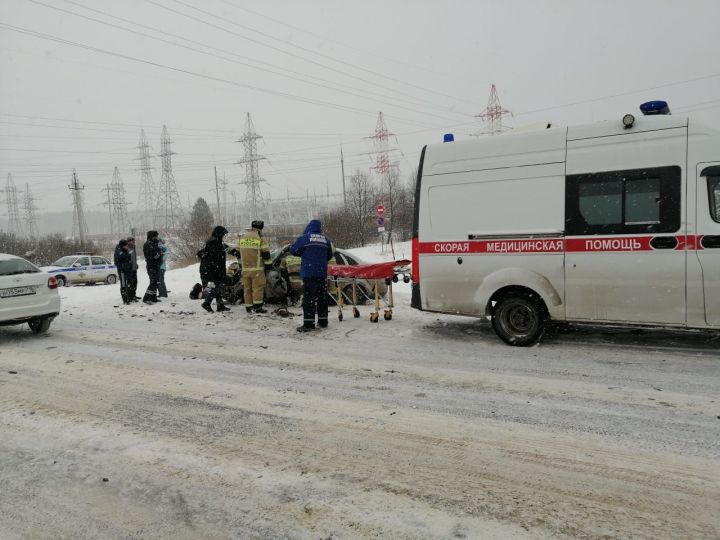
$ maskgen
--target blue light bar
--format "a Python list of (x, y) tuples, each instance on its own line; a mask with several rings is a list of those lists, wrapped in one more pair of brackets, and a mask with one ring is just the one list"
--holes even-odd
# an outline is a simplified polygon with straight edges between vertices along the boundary
[(667, 115), (671, 114), (669, 107), (666, 101), (658, 100), (643, 103), (640, 105), (640, 109), (643, 115)]
[(448, 134), (444, 134), (443, 141), (445, 143), (454, 141), (454, 135), (451, 133), (446, 133)]

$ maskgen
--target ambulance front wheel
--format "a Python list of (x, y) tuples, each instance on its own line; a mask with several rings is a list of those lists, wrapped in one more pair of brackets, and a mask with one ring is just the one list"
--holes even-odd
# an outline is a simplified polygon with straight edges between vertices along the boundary
[(492, 318), (492, 326), (496, 333), (505, 343), (515, 346), (529, 346), (539, 341), (544, 332), (547, 319), (546, 310), (542, 300), (531, 292), (519, 291), (509, 294), (499, 299), (493, 311)]

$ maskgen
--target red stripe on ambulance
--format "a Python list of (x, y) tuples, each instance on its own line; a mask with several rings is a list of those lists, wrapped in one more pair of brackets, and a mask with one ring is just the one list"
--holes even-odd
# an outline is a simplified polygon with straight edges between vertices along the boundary
[[(491, 240), (450, 241), (440, 242), (418, 242), (417, 253), (432, 255), (493, 254), (547, 254), (569, 252), (630, 252), (655, 251), (651, 244), (652, 236), (619, 236), (615, 237), (546, 238), (540, 239), (513, 239)], [(702, 249), (700, 242), (703, 236), (689, 235), (680, 235), (675, 237), (678, 243), (674, 250), (678, 251)]]

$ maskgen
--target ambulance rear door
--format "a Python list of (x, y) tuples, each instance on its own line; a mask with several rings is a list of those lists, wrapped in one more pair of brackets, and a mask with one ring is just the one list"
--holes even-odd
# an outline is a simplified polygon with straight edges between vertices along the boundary
[(698, 164), (697, 205), (697, 232), (696, 253), (701, 265), (705, 308), (705, 318), (708, 325), (720, 327), (720, 163), (708, 164)]
[(641, 129), (637, 132), (610, 132), (597, 136), (568, 132), (565, 221), (566, 245), (566, 313), (569, 320), (646, 323), (680, 325), (686, 324), (685, 176), (687, 153), (687, 126), (663, 124), (663, 129)]

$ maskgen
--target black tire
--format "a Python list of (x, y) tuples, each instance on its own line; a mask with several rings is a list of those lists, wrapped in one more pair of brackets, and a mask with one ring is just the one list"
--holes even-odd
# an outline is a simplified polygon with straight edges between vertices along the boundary
[(498, 336), (506, 343), (513, 346), (530, 346), (539, 341), (544, 333), (548, 316), (542, 300), (532, 293), (526, 292), (514, 292), (504, 296), (497, 301), (492, 314), (492, 326)]
[(58, 287), (63, 287), (67, 285), (67, 282), (65, 277), (63, 276), (56, 276), (57, 284), (58, 282)]
[(35, 334), (41, 334), (46, 332), (49, 328), (52, 321), (51, 317), (38, 317), (40, 318), (35, 318), (28, 321), (28, 324), (31, 330)]
[(113, 285), (113, 284), (117, 283), (117, 276), (113, 274), (111, 274), (105, 279), (105, 283), (109, 285)]

